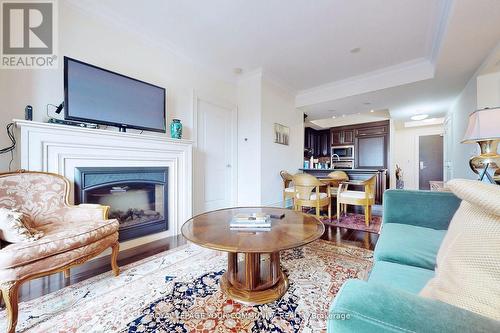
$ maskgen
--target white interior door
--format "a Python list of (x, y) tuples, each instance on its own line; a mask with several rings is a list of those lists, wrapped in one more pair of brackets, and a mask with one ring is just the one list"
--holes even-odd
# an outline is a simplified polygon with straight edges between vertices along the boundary
[(195, 172), (197, 176), (195, 180), (195, 209), (197, 213), (231, 206), (235, 203), (236, 167), (236, 110), (230, 107), (225, 107), (197, 98), (196, 99), (196, 123), (197, 123)]

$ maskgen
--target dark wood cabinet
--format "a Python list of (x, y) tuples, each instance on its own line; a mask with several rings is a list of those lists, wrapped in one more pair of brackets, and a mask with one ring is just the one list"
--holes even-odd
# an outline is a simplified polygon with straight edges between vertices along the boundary
[(317, 135), (316, 133), (317, 131), (311, 128), (306, 127), (305, 129), (304, 144), (304, 148), (310, 150), (314, 156), (316, 149), (317, 143)]
[(354, 144), (354, 130), (352, 129), (339, 129), (333, 128), (330, 130), (331, 136), (331, 144), (333, 145), (337, 145)]
[(344, 130), (343, 133), (343, 144), (354, 144), (354, 130), (350, 129), (348, 130)]
[(331, 145), (330, 136), (330, 130), (323, 130), (319, 131), (311, 128), (305, 128), (304, 145), (305, 149), (309, 149), (312, 153), (314, 157), (326, 157), (330, 156), (330, 149)]
[(342, 144), (342, 131), (339, 131), (331, 130), (331, 139), (332, 145), (338, 145)]
[(330, 136), (330, 130), (323, 130), (318, 132), (319, 134), (319, 149), (318, 153), (320, 157), (326, 157), (330, 156), (330, 149), (331, 145)]
[(330, 157), (332, 145), (354, 145), (354, 167), (361, 169), (388, 169), (389, 141), (389, 121), (380, 121), (378, 122), (366, 123), (332, 128), (325, 130), (317, 130), (310, 128), (305, 128), (305, 148), (310, 149), (314, 157)]
[(372, 127), (368, 127), (364, 128), (356, 129), (356, 137), (368, 136), (383, 135), (387, 134), (388, 132), (388, 126), (376, 126)]

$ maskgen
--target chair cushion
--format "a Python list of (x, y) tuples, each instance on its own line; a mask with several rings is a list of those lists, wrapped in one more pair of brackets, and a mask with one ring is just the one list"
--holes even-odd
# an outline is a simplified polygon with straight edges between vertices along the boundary
[(118, 231), (119, 225), (118, 220), (112, 219), (111, 220), (91, 221), (74, 223), (58, 224), (47, 224), (40, 228), (44, 233), (44, 237), (32, 242), (25, 242), (12, 244), (5, 247), (0, 251), (0, 269), (17, 267), (38, 260), (77, 248), (99, 240)]
[(450, 223), (449, 228), (440, 248), (437, 257), (436, 275), (421, 292), (423, 296), (433, 298), (496, 320), (500, 320), (500, 189), (499, 185), (487, 184), (477, 181), (456, 179), (447, 183), (448, 188), (457, 196), (463, 200)]
[(110, 247), (118, 241), (118, 233), (116, 232), (99, 240), (80, 247), (45, 258), (28, 263), (27, 264), (11, 268), (0, 268), (0, 281), (11, 281), (18, 280), (37, 273), (46, 272), (54, 269), (61, 268), (76, 260), (90, 256), (95, 256)]
[[(364, 199), (366, 194), (362, 191), (353, 191), (347, 190), (340, 193), (341, 198), (362, 199)], [(373, 195), (370, 195), (370, 198), (373, 198)]]
[(418, 267), (382, 261), (376, 261), (370, 274), (368, 282), (383, 284), (409, 292), (417, 294), (423, 289), (426, 284), (434, 275), (434, 271)]
[[(315, 193), (311, 193), (310, 198), (310, 200), (317, 200), (317, 194)], [(327, 197), (327, 195), (328, 194), (320, 192), (322, 193), (319, 193), (319, 198), (322, 199), (323, 199)]]
[(436, 257), (441, 243), (447, 230), (436, 230), (428, 228), (402, 224), (394, 223), (388, 223), (383, 225), (375, 250), (374, 255), (375, 260), (379, 260), (398, 263), (433, 270), (436, 264)]
[(294, 187), (288, 187), (283, 190), (286, 192), (294, 193), (293, 192), (295, 191)]

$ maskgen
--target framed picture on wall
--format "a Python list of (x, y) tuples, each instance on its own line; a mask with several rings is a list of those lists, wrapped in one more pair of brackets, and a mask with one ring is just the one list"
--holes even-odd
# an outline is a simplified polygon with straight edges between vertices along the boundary
[(276, 123), (274, 125), (274, 142), (279, 144), (288, 145), (289, 145), (289, 134), (290, 132), (289, 127)]

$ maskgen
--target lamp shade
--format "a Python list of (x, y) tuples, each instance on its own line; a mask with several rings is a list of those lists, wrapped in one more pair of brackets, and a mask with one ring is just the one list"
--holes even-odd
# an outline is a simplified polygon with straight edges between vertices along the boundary
[(464, 137), (462, 143), (474, 143), (478, 141), (487, 140), (493, 140), (500, 139), (500, 107), (495, 108), (487, 108), (475, 111), (469, 115), (469, 120), (467, 130)]

